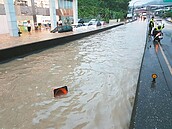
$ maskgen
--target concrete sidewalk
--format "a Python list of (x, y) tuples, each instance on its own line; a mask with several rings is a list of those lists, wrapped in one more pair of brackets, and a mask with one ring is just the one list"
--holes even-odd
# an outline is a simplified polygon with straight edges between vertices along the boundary
[[(169, 86), (164, 75), (165, 70), (164, 72), (158, 58), (157, 53), (159, 50), (159, 44), (154, 44), (152, 40), (147, 42), (145, 49), (144, 58), (143, 56), (142, 65), (140, 71), (140, 75), (139, 77), (134, 106), (130, 125), (130, 129), (172, 129), (172, 94), (170, 90)], [(156, 80), (156, 82), (152, 82), (152, 77), (151, 77), (154, 73), (158, 75), (158, 77)]]
[[(36, 42), (47, 40), (58, 38), (71, 35), (75, 34), (82, 33), (89, 31), (96, 30), (94, 29), (99, 29), (110, 26), (111, 25), (107, 25), (99, 27), (91, 26), (76, 28), (74, 28), (73, 32), (55, 33), (50, 33), (50, 30), (49, 29), (45, 29), (34, 31), (36, 30), (31, 31), (31, 34), (30, 34), (27, 32), (22, 32), (22, 35), (19, 37), (13, 37), (8, 34), (0, 34), (0, 49), (4, 49), (8, 48), (22, 45), (31, 43)], [(120, 23), (115, 23), (118, 24)]]
[(8, 34), (0, 34), (0, 50), (3, 49), (4, 49), (17, 46), (28, 44), (36, 42), (45, 41), (43, 40), (48, 40), (52, 39), (59, 38), (72, 35), (83, 33), (96, 30), (105, 28), (116, 25), (121, 24), (123, 24), (123, 22), (121, 22), (111, 25), (109, 25), (109, 24), (97, 27), (95, 26), (89, 26), (74, 28), (73, 31), (69, 32), (60, 33), (56, 32), (58, 33), (50, 33), (50, 31), (49, 29), (45, 29), (34, 31), (36, 30), (31, 31), (31, 34), (30, 34), (27, 32), (22, 32), (22, 35), (19, 37), (12, 37)]
[(76, 28), (74, 28), (72, 32), (56, 33), (50, 33), (50, 31), (48, 30), (36, 31), (32, 31), (31, 34), (24, 32), (21, 37), (11, 37), (8, 35), (1, 35), (0, 38), (0, 63), (2, 63), (5, 61), (11, 60), (17, 57), (21, 56), (25, 56), (31, 54), (33, 54), (33, 52), (36, 52), (62, 44), (79, 39), (107, 30), (124, 24), (124, 22), (120, 22), (115, 24), (109, 25), (104, 25), (99, 27), (93, 26), (88, 26)]

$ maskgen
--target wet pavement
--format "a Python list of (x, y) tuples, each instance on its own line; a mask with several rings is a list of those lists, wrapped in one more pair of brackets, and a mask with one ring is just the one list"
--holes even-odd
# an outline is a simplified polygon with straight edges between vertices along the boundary
[(19, 37), (13, 37), (8, 34), (0, 34), (0, 50), (3, 49), (5, 49), (18, 46), (29, 44), (31, 44), (35, 42), (38, 42), (48, 40), (59, 38), (67, 36), (81, 33), (85, 33), (86, 32), (95, 30), (104, 28), (115, 25), (123, 23), (123, 22), (119, 23), (118, 23), (111, 25), (110, 24), (101, 26), (99, 27), (93, 26), (89, 26), (77, 28), (74, 28), (73, 31), (69, 32), (59, 33), (50, 33), (50, 30), (48, 29), (44, 29), (35, 31), (31, 31), (31, 34), (30, 34), (27, 32), (22, 32), (23, 34)]
[[(172, 29), (170, 29), (172, 25), (165, 23), (165, 27), (166, 27), (163, 31), (164, 35), (164, 39), (161, 42), (161, 44), (157, 43), (153, 43), (153, 39), (149, 38), (145, 48), (145, 51), (139, 79), (138, 84), (136, 98), (133, 112), (131, 122), (130, 129), (172, 129), (172, 85), (171, 62), (171, 54), (170, 56), (171, 50), (171, 39)], [(155, 81), (157, 82), (151, 82), (153, 81), (152, 76), (152, 74), (157, 74), (158, 78)]]

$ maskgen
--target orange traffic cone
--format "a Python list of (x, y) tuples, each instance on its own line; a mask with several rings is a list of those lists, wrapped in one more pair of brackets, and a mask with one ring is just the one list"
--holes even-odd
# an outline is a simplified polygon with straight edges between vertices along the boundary
[(68, 89), (67, 86), (63, 86), (63, 87), (53, 89), (54, 94), (54, 98), (55, 97), (63, 95), (66, 95), (68, 93)]

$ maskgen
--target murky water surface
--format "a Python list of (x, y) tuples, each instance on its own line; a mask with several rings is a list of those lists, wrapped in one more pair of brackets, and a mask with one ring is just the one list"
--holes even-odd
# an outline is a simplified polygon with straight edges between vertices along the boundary
[[(135, 22), (122, 26), (76, 41), (63, 45), (29, 56), (15, 60), (5, 64), (0, 64), (0, 128), (7, 129), (32, 129), (36, 128), (39, 129), (116, 129), (127, 129), (129, 124), (139, 72), (145, 43), (146, 23), (144, 22)], [(69, 89), (69, 93), (67, 95), (57, 98), (53, 98), (52, 88), (62, 86), (67, 85)]]

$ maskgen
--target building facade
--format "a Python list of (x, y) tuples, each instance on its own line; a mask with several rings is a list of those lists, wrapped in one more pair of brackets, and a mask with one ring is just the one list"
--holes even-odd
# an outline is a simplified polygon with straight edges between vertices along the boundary
[[(27, 27), (26, 26), (28, 19), (29, 21), (30, 19), (33, 30), (36, 27), (34, 26), (41, 25), (43, 29), (45, 27), (46, 27), (51, 24), (52, 20), (51, 18), (53, 18), (56, 23), (60, 20), (62, 20), (63, 24), (71, 24), (76, 20), (78, 14), (76, 14), (77, 12), (77, 7), (73, 7), (77, 5), (77, 0), (6, 0), (8, 1), (12, 1), (12, 3), (11, 3), (14, 7), (16, 16), (13, 15), (12, 17), (16, 17), (17, 26), (20, 27), (21, 31), (27, 31)], [(0, 0), (0, 23), (4, 24), (2, 25), (4, 26), (0, 26), (0, 34), (3, 34), (10, 33), (9, 24), (9, 22), (7, 18), (11, 13), (10, 13), (4, 8), (12, 5), (4, 4), (6, 3), (2, 0)], [(53, 12), (51, 15), (51, 11), (54, 11), (54, 9), (56, 14), (54, 16), (50, 16), (54, 14)], [(52, 2), (53, 7), (50, 7), (51, 5)], [(54, 5), (55, 2), (55, 7)]]

